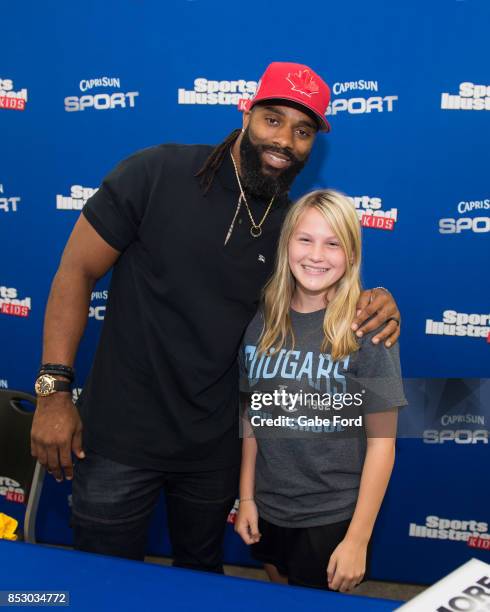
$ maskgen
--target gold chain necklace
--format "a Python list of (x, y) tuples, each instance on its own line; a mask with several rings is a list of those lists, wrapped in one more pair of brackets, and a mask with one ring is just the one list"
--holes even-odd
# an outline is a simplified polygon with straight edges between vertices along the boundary
[(234, 168), (236, 176), (240, 191), (240, 196), (237, 211), (238, 211), (242, 200), (245, 204), (251, 223), (250, 233), (252, 237), (257, 238), (261, 236), (262, 232), (262, 226), (270, 210), (275, 198), (275, 194), (272, 198), (261, 220), (257, 225), (253, 217), (249, 206), (240, 180), (238, 171), (233, 155), (230, 148), (230, 154)]

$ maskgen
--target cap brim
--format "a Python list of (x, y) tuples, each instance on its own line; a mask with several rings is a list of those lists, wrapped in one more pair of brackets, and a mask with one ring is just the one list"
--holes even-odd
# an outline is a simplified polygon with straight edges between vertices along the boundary
[(319, 131), (327, 133), (331, 131), (331, 127), (325, 116), (319, 113), (312, 108), (298, 101), (296, 98), (284, 96), (270, 96), (261, 98), (257, 99), (253, 99), (249, 109), (253, 108), (254, 105), (264, 101), (273, 100), (287, 100), (295, 103), (299, 106), (303, 107), (309, 111), (318, 119), (320, 126)]

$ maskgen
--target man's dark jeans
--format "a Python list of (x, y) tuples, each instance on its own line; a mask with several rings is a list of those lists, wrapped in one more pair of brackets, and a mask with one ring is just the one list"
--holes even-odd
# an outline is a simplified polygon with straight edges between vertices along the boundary
[(202, 472), (163, 472), (131, 467), (117, 463), (85, 448), (86, 458), (77, 462), (74, 470), (72, 520), (75, 546), (77, 550), (140, 560), (144, 558), (150, 519), (162, 488), (165, 492), (169, 531), (175, 566), (222, 573), (222, 553), (224, 533), (227, 517), (238, 491), (239, 465), (225, 470)]

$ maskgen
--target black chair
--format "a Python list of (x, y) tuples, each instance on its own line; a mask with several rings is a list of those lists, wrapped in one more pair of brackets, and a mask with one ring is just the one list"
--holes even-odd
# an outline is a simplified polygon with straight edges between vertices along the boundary
[(24, 542), (35, 543), (35, 529), (38, 506), (44, 478), (44, 469), (31, 454), (30, 434), (34, 412), (25, 409), (20, 402), (28, 402), (35, 408), (37, 398), (24, 392), (7, 389), (0, 389), (0, 474), (16, 480), (25, 492), (26, 509), (24, 523)]

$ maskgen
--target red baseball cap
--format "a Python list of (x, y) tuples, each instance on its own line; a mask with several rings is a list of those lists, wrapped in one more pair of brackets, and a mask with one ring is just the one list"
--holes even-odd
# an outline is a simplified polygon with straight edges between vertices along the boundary
[(240, 110), (249, 110), (258, 102), (275, 99), (292, 101), (304, 107), (314, 114), (320, 124), (320, 130), (327, 132), (331, 129), (325, 115), (331, 96), (329, 86), (308, 66), (296, 63), (282, 62), (273, 62), (267, 67), (258, 84), (256, 92), (252, 98), (244, 101), (239, 106)]

